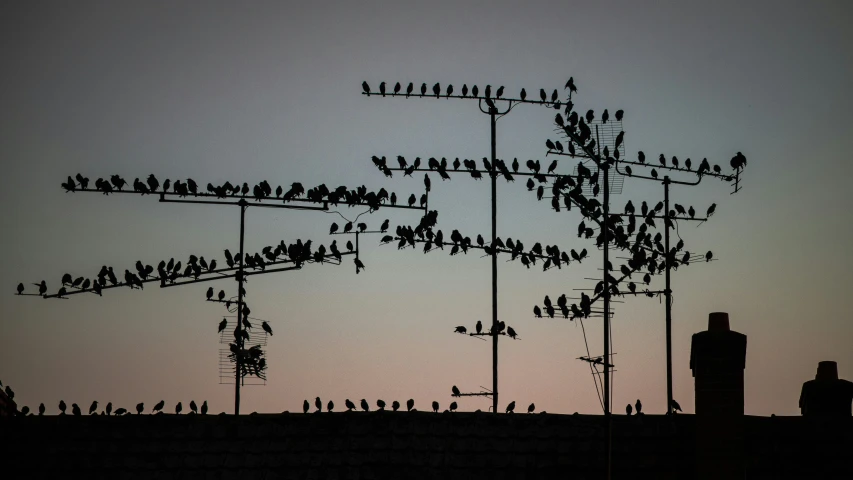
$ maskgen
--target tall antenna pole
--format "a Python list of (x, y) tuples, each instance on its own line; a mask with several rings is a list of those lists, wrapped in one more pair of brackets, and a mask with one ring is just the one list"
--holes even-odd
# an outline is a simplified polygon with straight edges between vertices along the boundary
[(665, 257), (666, 266), (665, 271), (665, 297), (666, 301), (665, 314), (666, 340), (667, 380), (667, 405), (666, 410), (667, 414), (672, 414), (672, 408), (673, 397), (672, 386), (672, 360), (671, 337), (671, 306), (672, 302), (671, 297), (670, 274), (672, 260), (670, 249), (669, 216), (670, 218), (669, 196), (670, 178), (666, 175), (663, 182), (664, 188), (664, 208), (665, 248), (666, 252)]
[[(498, 333), (497, 276), (497, 251), (493, 249), (492, 256), (492, 330), (496, 334), (492, 336), (493, 350), (493, 387), (492, 391), (493, 409), (494, 414), (498, 412)], [(490, 173), (491, 187), (491, 245), (494, 246), (496, 239), (496, 220), (497, 216), (496, 199), (496, 184), (497, 178), (496, 171)], [(492, 106), (489, 110), (491, 133), (491, 163), (493, 171), (497, 169), (496, 162), (496, 108)]]
[[(244, 345), (242, 334), (242, 326), (243, 304), (244, 262), (245, 258), (244, 249), (244, 240), (245, 214), (247, 207), (245, 199), (239, 201), (241, 214), (240, 225), (239, 267), (237, 278), (238, 282), (238, 293), (237, 336), (236, 340), (238, 347), (238, 352), (241, 352)], [(235, 359), (235, 415), (239, 415), (240, 405), (240, 386), (242, 377), (241, 367), (242, 361), (241, 354), (236, 354)]]
[(609, 263), (609, 237), (608, 233), (609, 215), (609, 164), (607, 159), (600, 160), (600, 142), (598, 128), (596, 125), (596, 141), (599, 153), (599, 167), (603, 172), (604, 193), (603, 198), (603, 251), (604, 273), (603, 277), (604, 345), (604, 412), (606, 425), (605, 438), (605, 452), (606, 474), (605, 478), (609, 480), (611, 476), (611, 424), (610, 401), (610, 292), (608, 267)]

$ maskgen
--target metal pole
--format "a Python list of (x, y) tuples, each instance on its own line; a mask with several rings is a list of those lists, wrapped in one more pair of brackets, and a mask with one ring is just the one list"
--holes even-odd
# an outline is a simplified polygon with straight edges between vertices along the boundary
[(598, 138), (598, 128), (596, 125), (596, 134), (599, 153), (599, 166), (603, 173), (604, 192), (603, 197), (603, 246), (604, 276), (603, 280), (604, 338), (604, 413), (606, 423), (605, 436), (605, 465), (606, 479), (611, 479), (611, 432), (612, 428), (610, 402), (610, 325), (610, 293), (608, 263), (609, 265), (609, 237), (608, 233), (609, 217), (609, 165), (606, 158), (601, 162), (600, 153), (600, 142)]
[(237, 277), (238, 283), (238, 298), (237, 335), (236, 342), (238, 353), (235, 359), (235, 415), (239, 415), (240, 405), (240, 391), (242, 375), (241, 368), (241, 356), (244, 344), (242, 336), (243, 292), (244, 274), (243, 276), (244, 256), (244, 239), (245, 213), (247, 208), (247, 204), (245, 200), (240, 200), (239, 204), (241, 212), (240, 229), (239, 268)]
[[(493, 250), (492, 257), (492, 315), (493, 349), (493, 412), (498, 413), (498, 321), (497, 290), (497, 251)], [(492, 107), (489, 111), (490, 116), (491, 136), (491, 160), (492, 172), (490, 172), (491, 188), (491, 233), (492, 235), (491, 246), (494, 247), (497, 236), (496, 231), (496, 220), (497, 216), (496, 199), (496, 176), (494, 173), (496, 166), (496, 108)]]
[(672, 414), (672, 360), (671, 337), (671, 297), (670, 276), (671, 264), (669, 222), (669, 192), (670, 180), (668, 176), (665, 176), (663, 181), (665, 193), (664, 207), (665, 247), (666, 252), (665, 257), (666, 267), (665, 278), (666, 318), (665, 322), (666, 334), (666, 350), (667, 372), (667, 405), (666, 410), (667, 414)]

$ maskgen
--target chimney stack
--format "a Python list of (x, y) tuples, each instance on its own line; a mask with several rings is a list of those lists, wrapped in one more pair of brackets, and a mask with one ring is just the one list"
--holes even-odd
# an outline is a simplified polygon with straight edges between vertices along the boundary
[(838, 378), (837, 363), (833, 361), (821, 361), (818, 365), (817, 373), (814, 380), (810, 380), (804, 383), (801, 392), (799, 404), (803, 416), (851, 416), (851, 402), (853, 402), (853, 383)]
[(695, 414), (700, 415), (744, 415), (744, 375), (746, 348), (746, 336), (730, 330), (728, 314), (723, 312), (709, 313), (708, 331), (694, 334), (692, 340), (690, 364), (695, 380)]
[(731, 330), (728, 313), (714, 312), (709, 314), (708, 330), (694, 334), (692, 338), (690, 364), (695, 380), (696, 452), (697, 479), (745, 478), (743, 421), (744, 409), (744, 374), (747, 339), (745, 335)]

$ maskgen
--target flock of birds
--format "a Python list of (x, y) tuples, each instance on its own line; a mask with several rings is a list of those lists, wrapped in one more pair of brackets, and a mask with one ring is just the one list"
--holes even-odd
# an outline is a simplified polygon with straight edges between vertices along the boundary
[[(121, 282), (112, 266), (102, 266), (97, 275), (91, 278), (80, 276), (75, 278), (68, 272), (61, 277), (61, 284), (56, 295), (61, 297), (73, 291), (80, 292), (90, 292), (101, 295), (104, 288), (124, 286), (143, 290), (145, 283), (158, 281), (161, 285), (173, 284), (180, 279), (189, 279), (198, 280), (203, 274), (219, 274), (233, 271), (239, 268), (241, 258), (232, 254), (230, 250), (224, 249), (224, 255), (226, 268), (217, 269), (218, 264), (216, 259), (207, 260), (202, 256), (190, 255), (185, 264), (172, 258), (168, 261), (162, 260), (154, 267), (136, 260), (134, 272), (129, 269), (125, 269)], [(243, 260), (244, 268), (263, 271), (269, 266), (284, 263), (292, 263), (298, 266), (308, 262), (323, 263), (329, 261), (341, 262), (343, 255), (354, 253), (354, 247), (351, 242), (347, 242), (346, 247), (347, 253), (342, 253), (339, 249), (336, 241), (332, 241), (328, 249), (322, 244), (314, 251), (312, 240), (298, 240), (288, 246), (282, 241), (277, 245), (264, 247), (261, 251), (253, 254), (245, 253)], [(42, 296), (48, 295), (48, 287), (46, 281), (32, 284), (38, 287), (38, 294)], [(25, 294), (25, 285), (19, 282), (16, 292), (20, 295)], [(359, 259), (356, 263), (357, 268), (365, 268)]]
[[(320, 397), (316, 397), (314, 401), (314, 413), (322, 413), (324, 405)], [(372, 411), (369, 402), (365, 399), (361, 399), (359, 405), (362, 411), (367, 412)], [(349, 399), (346, 399), (344, 404), (347, 411), (357, 411), (356, 404)], [(375, 401), (377, 411), (386, 411), (387, 403), (383, 400), (379, 399)], [(406, 412), (416, 412), (414, 399), (409, 399), (406, 403)], [(458, 408), (458, 402), (454, 401), (449, 404), (447, 409), (443, 410), (445, 412), (456, 412)], [(399, 401), (391, 401), (390, 409), (395, 412), (399, 411), (402, 407)], [(303, 413), (309, 413), (311, 410), (311, 403), (306, 399), (303, 403)], [(431, 408), (434, 413), (438, 413), (441, 409), (440, 405), (438, 401), (432, 401)], [(516, 402), (512, 401), (506, 407), (505, 413), (514, 413)], [(333, 401), (329, 400), (326, 405), (326, 411), (331, 413), (335, 410), (335, 405)], [(535, 410), (535, 406), (532, 402), (527, 409), (527, 413), (533, 413)], [(460, 396), (458, 389), (454, 386), (454, 396)], [(479, 408), (476, 412), (480, 412)]]
[[(114, 410), (112, 402), (108, 402), (104, 409), (98, 412), (99, 405), (98, 401), (93, 401), (88, 410), (88, 415), (117, 416), (122, 416), (132, 414), (126, 409), (121, 407)], [(205, 415), (208, 413), (208, 405), (206, 400), (199, 407), (194, 400), (189, 403), (189, 413)], [(152, 414), (162, 414), (165, 407), (165, 401), (161, 400), (153, 408), (150, 412)], [(76, 416), (82, 416), (83, 412), (78, 404), (72, 402), (71, 407), (71, 415)], [(66, 415), (68, 407), (64, 400), (60, 400), (58, 405), (59, 415)], [(25, 406), (17, 413), (23, 416), (31, 415), (36, 413), (30, 411), (29, 406)], [(47, 411), (43, 402), (37, 407), (37, 415), (42, 416)], [(138, 403), (135, 408), (136, 414), (143, 414), (145, 410), (144, 403)], [(180, 414), (183, 412), (183, 407), (182, 402), (178, 402), (174, 408), (174, 414)]]
[[(491, 85), (485, 85), (482, 97), (478, 86), (473, 84), (470, 90), (466, 83), (461, 88), (461, 94), (454, 95), (454, 88), (451, 83), (442, 88), (441, 83), (436, 83), (429, 89), (426, 83), (422, 83), (419, 89), (415, 91), (415, 85), (412, 81), (407, 85), (403, 94), (403, 86), (399, 81), (393, 86), (393, 90), (389, 92), (386, 82), (380, 82), (378, 94), (382, 96), (391, 95), (403, 95), (407, 97), (433, 97), (438, 98), (442, 97), (449, 98), (453, 97), (468, 98), (470, 92), (470, 98), (486, 100), (493, 107), (492, 101), (504, 99), (505, 87), (500, 85), (493, 93)], [(555, 108), (560, 108), (559, 92), (556, 88), (549, 96), (545, 89), (539, 89), (539, 100), (528, 99), (526, 89), (522, 88), (519, 93), (518, 97), (510, 100), (532, 103), (546, 104)], [(363, 93), (369, 96), (376, 93), (365, 80), (362, 84)], [(578, 92), (571, 76), (564, 87), (571, 92)]]
[(461, 252), (467, 254), (469, 249), (477, 249), (482, 250), (488, 255), (503, 253), (510, 254), (510, 262), (518, 259), (528, 268), (536, 263), (537, 259), (544, 259), (543, 270), (554, 267), (560, 268), (574, 261), (580, 263), (588, 256), (587, 249), (582, 249), (580, 253), (572, 249), (568, 253), (562, 250), (556, 245), (547, 245), (543, 248), (542, 244), (537, 242), (527, 251), (523, 242), (509, 237), (505, 241), (498, 237), (492, 242), (486, 243), (482, 235), (477, 235), (476, 242), (469, 236), (464, 236), (455, 228), (446, 242), (442, 231), (429, 228), (414, 229), (410, 227), (398, 226), (396, 230), (396, 236), (386, 235), (381, 240), (382, 245), (397, 241), (399, 250), (410, 246), (415, 247), (417, 243), (424, 243), (424, 254), (437, 249), (444, 250), (445, 245), (450, 247), (449, 252), (453, 256)]
[[(542, 183), (547, 183), (549, 177), (556, 177), (555, 171), (558, 164), (557, 160), (553, 160), (547, 169), (543, 172), (541, 161), (530, 159), (526, 161), (527, 172), (521, 171), (521, 164), (515, 157), (508, 167), (505, 160), (497, 159), (492, 163), (487, 157), (482, 157), (482, 169), (478, 168), (477, 161), (473, 159), (463, 159), (455, 158), (451, 163), (445, 156), (440, 159), (431, 156), (427, 161), (425, 170), (420, 168), (423, 164), (421, 158), (417, 156), (410, 165), (403, 155), (397, 155), (397, 161), (399, 168), (389, 168), (387, 157), (372, 156), (372, 161), (375, 166), (388, 177), (393, 177), (393, 170), (404, 171), (403, 176), (413, 176), (415, 171), (428, 171), (437, 173), (443, 181), (451, 179), (450, 173), (459, 172), (466, 172), (476, 180), (481, 180), (484, 173), (495, 176), (502, 175), (507, 182), (515, 182), (515, 175), (523, 175), (530, 176), (527, 183), (528, 189), (532, 189), (534, 179)], [(424, 184), (426, 192), (431, 191), (431, 181), (429, 175), (424, 173)], [(408, 198), (410, 206), (414, 205), (417, 199), (413, 196)]]
[[(133, 190), (128, 190), (142, 195), (161, 193), (175, 194), (181, 197), (200, 196), (219, 198), (237, 197), (242, 198), (253, 198), (257, 201), (274, 198), (279, 199), (286, 203), (304, 196), (305, 200), (316, 203), (328, 202), (333, 205), (345, 204), (349, 206), (366, 205), (375, 210), (386, 202), (396, 204), (396, 194), (382, 188), (376, 192), (370, 191), (363, 185), (354, 189), (342, 185), (332, 190), (324, 184), (306, 190), (300, 182), (294, 182), (286, 191), (279, 185), (274, 192), (270, 184), (265, 180), (251, 187), (246, 182), (233, 184), (229, 182), (216, 186), (211, 183), (207, 184), (206, 191), (202, 191), (194, 180), (189, 177), (186, 181), (176, 180), (172, 183), (168, 178), (162, 183), (152, 174), (147, 177), (146, 183), (136, 178), (131, 186)], [(98, 191), (106, 195), (116, 192), (123, 192), (128, 183), (125, 179), (118, 175), (111, 175), (108, 180), (100, 178), (95, 181), (93, 190), (89, 189), (90, 179), (78, 173), (73, 179), (70, 175), (61, 185), (67, 192), (83, 191)]]
[[(130, 414), (128, 410), (124, 408), (113, 409), (112, 403), (108, 402), (104, 409), (98, 414), (99, 402), (94, 400), (88, 410), (88, 415), (111, 415), (120, 416)], [(206, 400), (199, 407), (193, 399), (189, 404), (189, 413), (205, 415), (208, 413), (208, 405)], [(626, 414), (630, 416), (634, 413), (642, 415), (642, 402), (638, 399), (633, 407), (630, 403), (626, 407)], [(165, 401), (161, 400), (151, 409), (150, 414), (159, 414), (164, 413)], [(323, 412), (323, 405), (320, 397), (316, 397), (314, 403), (315, 413)], [(82, 409), (75, 403), (71, 404), (71, 414), (75, 416), (82, 416)], [(366, 412), (372, 410), (366, 399), (361, 399), (359, 405), (362, 411)], [(344, 403), (347, 411), (357, 410), (356, 404), (347, 398)], [(414, 407), (416, 402), (410, 398), (406, 403), (406, 411), (412, 412), (417, 411)], [(61, 415), (66, 415), (68, 405), (61, 399), (58, 406)], [(378, 411), (384, 411), (387, 406), (385, 401), (379, 399), (375, 403)], [(505, 413), (514, 413), (516, 406), (516, 401), (511, 401), (505, 409)], [(174, 414), (183, 414), (183, 402), (178, 402), (174, 408)], [(451, 396), (458, 397), (463, 395), (455, 384), (451, 389)], [(455, 412), (458, 408), (457, 402), (453, 401), (444, 412)], [(395, 412), (401, 409), (401, 403), (395, 400), (391, 404), (390, 409)], [(135, 408), (136, 414), (143, 414), (145, 410), (144, 403), (138, 403)], [(38, 416), (44, 415), (46, 410), (45, 403), (41, 403), (36, 411)], [(303, 413), (308, 413), (312, 407), (307, 399), (303, 401)], [(330, 399), (326, 405), (326, 412), (333, 412), (335, 408), (334, 402)], [(14, 399), (15, 394), (7, 384), (4, 391), (10, 399)], [(28, 406), (24, 406), (18, 413), (23, 416), (32, 414)], [(432, 411), (437, 413), (440, 409), (440, 403), (434, 400), (431, 405)], [(674, 399), (671, 404), (673, 411), (681, 411), (681, 407)], [(527, 407), (527, 413), (534, 413), (536, 408), (534, 402)]]
[[(488, 333), (484, 334), (482, 321), (478, 320), (475, 326), (473, 333), (468, 333), (466, 326), (456, 326), (453, 333), (457, 333), (470, 335), (488, 335), (492, 336), (497, 335), (504, 335), (508, 336), (514, 340), (519, 339), (517, 332), (510, 326), (507, 326), (504, 321), (499, 321), (497, 325), (490, 326)], [(457, 394), (456, 388), (454, 385), (454, 393)]]

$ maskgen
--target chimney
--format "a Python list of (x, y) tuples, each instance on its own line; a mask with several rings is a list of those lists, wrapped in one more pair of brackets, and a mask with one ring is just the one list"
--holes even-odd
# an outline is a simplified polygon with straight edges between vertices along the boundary
[(695, 415), (713, 415), (742, 416), (744, 412), (744, 375), (746, 348), (746, 335), (730, 330), (728, 314), (723, 312), (709, 313), (708, 331), (693, 334), (691, 349), (690, 366), (695, 378)]
[(801, 392), (799, 404), (803, 416), (832, 416), (851, 417), (851, 404), (853, 400), (853, 383), (838, 378), (837, 363), (833, 361), (821, 361), (818, 365), (817, 373), (814, 380), (810, 380), (804, 383)]
[(691, 344), (690, 365), (695, 381), (696, 447), (697, 478), (708, 479), (733, 478), (745, 478), (743, 425), (744, 405), (744, 376), (747, 336), (731, 330), (728, 313), (714, 312), (709, 314), (708, 330), (693, 335)]

